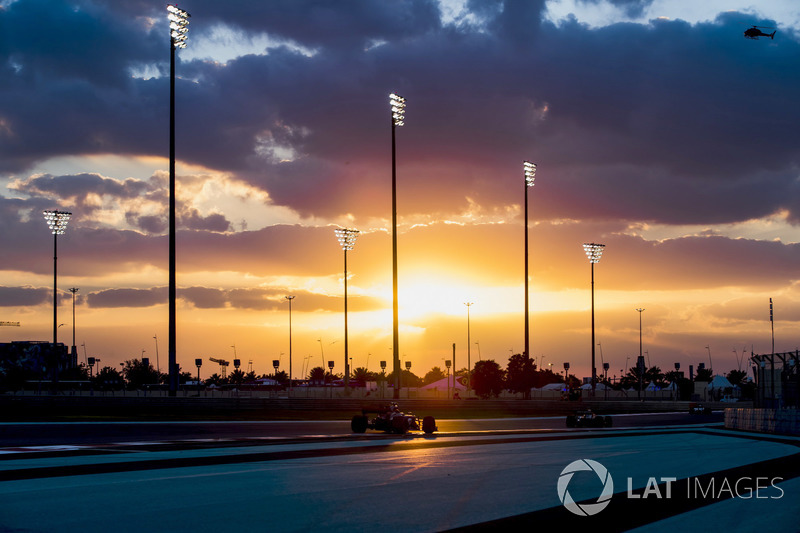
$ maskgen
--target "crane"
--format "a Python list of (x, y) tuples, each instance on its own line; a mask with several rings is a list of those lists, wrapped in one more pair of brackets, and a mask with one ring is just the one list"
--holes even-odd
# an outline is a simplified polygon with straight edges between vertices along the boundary
[(214, 358), (210, 357), (209, 360), (212, 362), (218, 363), (220, 367), (220, 372), (222, 373), (222, 377), (224, 378), (226, 377), (227, 369), (228, 365), (229, 367), (229, 361), (222, 359)]

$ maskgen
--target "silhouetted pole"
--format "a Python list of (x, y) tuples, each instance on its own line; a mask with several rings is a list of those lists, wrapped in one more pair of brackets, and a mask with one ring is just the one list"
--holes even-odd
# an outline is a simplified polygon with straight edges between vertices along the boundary
[(76, 323), (75, 304), (76, 294), (80, 289), (74, 287), (69, 289), (72, 294), (72, 319), (73, 317), (72, 326), (72, 342), (71, 351), (72, 365), (77, 367), (77, 360), (76, 335)]
[(160, 370), (159, 352), (158, 347), (157, 335), (154, 335), (155, 345), (157, 360), (157, 371), (159, 375), (159, 380), (161, 375)]
[(346, 394), (350, 394), (349, 383), (349, 375), (350, 371), (348, 337), (348, 314), (347, 291), (347, 251), (352, 250), (359, 232), (359, 230), (344, 228), (335, 230), (335, 234), (343, 250), (344, 256), (344, 352), (345, 362), (344, 385)]
[(639, 355), (641, 358), (643, 354), (642, 347), (642, 314), (645, 309), (643, 308), (636, 308), (636, 311), (639, 312), (639, 342)]
[(456, 376), (457, 372), (456, 359), (456, 343), (453, 343), (452, 345), (453, 379), (453, 391), (455, 395), (456, 387)]
[(774, 329), (773, 306), (773, 301), (771, 297), (770, 299), (770, 305), (769, 303), (770, 313), (771, 335), (772, 344), (771, 345), (771, 353), (775, 354), (774, 343)]
[(176, 48), (185, 48), (189, 14), (173, 5), (168, 5), (167, 9), (170, 22), (170, 85), (169, 180), (169, 305), (169, 321), (168, 325), (169, 333), (168, 347), (169, 383), (169, 396), (176, 396), (178, 388), (179, 376), (176, 354), (176, 228), (176, 194), (175, 157), (175, 54)]
[(293, 385), (292, 376), (292, 300), (296, 297), (292, 295), (288, 295), (284, 297), (289, 302), (289, 378), (290, 380), (289, 387), (291, 391)]
[(54, 238), (54, 253), (53, 257), (54, 263), (53, 310), (53, 349), (57, 343), (57, 331), (58, 327), (57, 310), (58, 304), (57, 295), (57, 237), (64, 234), (72, 213), (53, 210), (43, 212), (45, 220)]
[[(527, 361), (530, 357), (529, 314), (529, 254), (528, 207), (528, 188), (533, 188), (536, 170), (536, 164), (525, 161), (523, 163), (525, 187), (524, 212), (525, 225), (524, 246), (524, 305), (525, 309), (524, 314), (524, 357)], [(528, 390), (526, 397), (531, 394)]]
[(467, 308), (467, 328), (468, 338), (467, 342), (468, 354), (467, 379), (467, 397), (469, 397), (471, 389), (471, 353), (470, 348), (471, 344), (470, 337), (470, 308), (473, 303), (471, 302), (467, 302), (464, 304)]
[(392, 250), (393, 254), (392, 263), (393, 297), (393, 365), (395, 380), (393, 397), (397, 400), (400, 396), (401, 372), (399, 349), (398, 276), (397, 253), (397, 215), (396, 192), (396, 153), (395, 132), (397, 127), (404, 125), (405, 98), (393, 93), (389, 95), (392, 115), (392, 134), (391, 138), (392, 146)]
[(604, 249), (605, 244), (585, 243), (583, 247), (590, 261), (591, 267), (591, 341), (592, 345), (591, 352), (591, 395), (593, 398), (595, 394), (596, 380), (595, 355), (595, 335), (594, 292), (594, 264), (599, 261)]

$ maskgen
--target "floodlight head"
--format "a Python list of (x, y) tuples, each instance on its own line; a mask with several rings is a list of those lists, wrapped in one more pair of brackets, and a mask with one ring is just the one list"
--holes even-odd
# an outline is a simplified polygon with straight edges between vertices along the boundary
[(64, 234), (69, 220), (72, 214), (68, 212), (62, 212), (55, 210), (43, 212), (44, 217), (53, 235), (62, 235)]
[(525, 178), (526, 183), (527, 187), (531, 187), (534, 185), (534, 181), (537, 165), (528, 161), (524, 161), (523, 165)]
[(389, 96), (391, 109), (392, 113), (393, 123), (394, 126), (404, 126), (404, 116), (406, 103), (404, 98), (392, 92)]
[(190, 14), (174, 5), (167, 5), (168, 17), (170, 24), (170, 31), (171, 43), (174, 48), (185, 48), (188, 30), (188, 27)]
[(584, 243), (583, 246), (585, 252), (590, 260), (590, 263), (598, 263), (603, 252), (605, 246), (604, 244), (588, 243)]
[(355, 229), (340, 228), (335, 230), (335, 234), (343, 250), (348, 251), (353, 249), (355, 242), (357, 237), (360, 232)]

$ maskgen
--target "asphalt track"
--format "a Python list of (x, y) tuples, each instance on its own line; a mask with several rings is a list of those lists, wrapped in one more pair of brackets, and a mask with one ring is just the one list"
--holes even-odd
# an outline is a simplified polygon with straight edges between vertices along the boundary
[[(150, 422), (36, 422), (0, 423), (0, 447), (84, 444), (101, 444), (119, 442), (157, 442), (191, 439), (218, 439), (222, 440), (274, 438), (313, 436), (350, 436), (351, 432), (349, 421), (274, 421), (252, 422), (242, 421), (174, 422)], [(495, 431), (559, 430), (565, 428), (565, 419), (562, 415), (556, 417), (437, 420), (439, 433)], [(612, 416), (617, 424), (628, 427), (641, 427), (722, 422), (723, 416), (721, 411), (708, 415), (690, 415), (686, 413), (661, 413)]]
[[(724, 431), (716, 414), (705, 420), (678, 414), (644, 418), (651, 415), (616, 416), (614, 428), (566, 430), (562, 418), (508, 421), (439, 421), (440, 432), (433, 436), (352, 435), (329, 422), (307, 426), (299, 422), (280, 426), (284, 435), (264, 435), (273, 423), (244, 423), (245, 429), (232, 429), (243, 423), (184, 424), (162, 423), (180, 428), (179, 436), (167, 431), (168, 439), (117, 440), (153, 424), (128, 425), (116, 435), (103, 434), (119, 424), (88, 423), (56, 444), (37, 444), (66, 429), (60, 424), (0, 424), (0, 531), (366, 531), (439, 531), (450, 530), (511, 531), (589, 527), (596, 531), (623, 531), (639, 528), (643, 531), (797, 531), (800, 506), (800, 439)], [(603, 463), (613, 481), (613, 496), (605, 509), (593, 516), (576, 516), (563, 506), (556, 488), (568, 464), (586, 458)], [(569, 496), (581, 505), (595, 502), (602, 486), (594, 473), (579, 472), (568, 483)], [(21, 428), (40, 435), (21, 442), (15, 433)], [(503, 429), (486, 429), (500, 424), (511, 425)]]

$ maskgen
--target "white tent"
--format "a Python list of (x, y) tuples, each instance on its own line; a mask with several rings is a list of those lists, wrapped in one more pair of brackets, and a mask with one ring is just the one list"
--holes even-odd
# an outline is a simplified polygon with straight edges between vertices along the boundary
[[(608, 386), (603, 383), (597, 383), (595, 387), (595, 390), (603, 390), (610, 389)], [(592, 388), (591, 384), (589, 383), (588, 383), (581, 386), (580, 389), (585, 390), (591, 390)]]
[(539, 388), (535, 388), (532, 390), (553, 391), (558, 391), (565, 390), (565, 384), (563, 383), (551, 383)]
[(707, 388), (709, 391), (716, 390), (733, 389), (734, 385), (725, 377), (721, 375), (715, 375), (712, 380), (708, 385)]
[[(453, 378), (451, 375), (450, 378), (444, 378), (426, 385), (420, 388), (420, 390), (437, 390), (448, 391), (448, 381), (450, 389), (454, 388), (453, 387)], [(462, 383), (463, 377), (457, 377), (455, 381), (455, 390), (466, 391), (467, 387)]]
[(659, 390), (655, 383), (651, 381), (643, 390), (648, 391), (655, 391)]

